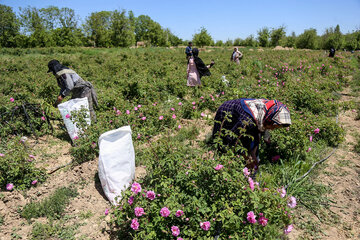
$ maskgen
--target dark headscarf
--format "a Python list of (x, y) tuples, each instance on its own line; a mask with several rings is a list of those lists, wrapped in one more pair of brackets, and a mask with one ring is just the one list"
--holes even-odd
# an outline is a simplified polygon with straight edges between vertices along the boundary
[(48, 69), (49, 67), (48, 73), (51, 72), (53, 72), (54, 75), (56, 75), (56, 73), (64, 69), (69, 69), (69, 68), (61, 64), (60, 63), (58, 60), (50, 60), (48, 64)]
[(203, 76), (210, 76), (211, 74), (211, 73), (207, 67), (204, 63), (201, 58), (198, 57), (199, 51), (197, 48), (194, 48), (192, 51), (194, 59), (195, 64), (200, 76), (200, 79)]

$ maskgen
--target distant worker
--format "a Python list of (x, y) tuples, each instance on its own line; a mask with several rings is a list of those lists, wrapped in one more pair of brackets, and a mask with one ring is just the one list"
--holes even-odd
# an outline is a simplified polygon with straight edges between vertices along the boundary
[[(227, 146), (233, 146), (240, 142), (247, 152), (244, 156), (247, 161), (247, 167), (256, 170), (259, 164), (258, 151), (261, 135), (265, 135), (264, 140), (269, 143), (270, 141), (270, 136), (268, 130), (271, 130), (290, 126), (291, 124), (290, 112), (286, 106), (277, 100), (257, 99), (252, 99), (242, 98), (224, 102), (218, 109), (215, 118), (215, 122), (213, 130), (213, 138), (220, 136), (224, 145)], [(233, 136), (229, 136), (225, 130), (229, 130), (236, 135)], [(239, 130), (244, 128), (244, 133)], [(225, 120), (227, 115), (229, 120)]]
[(187, 60), (189, 60), (189, 59), (192, 55), (192, 44), (193, 46), (192, 42), (189, 42), (187, 48), (186, 46), (186, 50), (185, 51)]
[(212, 60), (210, 64), (206, 66), (202, 60), (202, 59), (198, 57), (199, 51), (196, 47), (192, 51), (192, 55), (189, 59), (188, 61), (187, 72), (187, 86), (197, 86), (201, 85), (201, 77), (206, 76), (210, 76), (211, 74), (212, 73), (208, 70), (216, 63)]
[(243, 55), (238, 49), (239, 48), (235, 47), (230, 59), (232, 61), (237, 62), (235, 63), (240, 64), (240, 60), (242, 59)]
[(94, 110), (93, 105), (98, 106), (97, 96), (94, 88), (90, 82), (84, 80), (74, 71), (65, 66), (61, 65), (58, 60), (51, 60), (48, 64), (49, 69), (47, 73), (52, 72), (55, 77), (56, 77), (58, 85), (61, 89), (56, 101), (54, 104), (55, 107), (67, 96), (72, 93), (71, 99), (87, 97), (89, 105), (90, 115), (92, 121), (96, 122), (96, 115)]
[(330, 48), (329, 57), (334, 57), (335, 55), (335, 48), (333, 47)]

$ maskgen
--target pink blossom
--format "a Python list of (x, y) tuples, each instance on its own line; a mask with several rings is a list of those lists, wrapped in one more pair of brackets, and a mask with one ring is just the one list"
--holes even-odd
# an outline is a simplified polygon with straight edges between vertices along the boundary
[(140, 108), (143, 106), (141, 105), (136, 106), (139, 108)]
[(146, 120), (146, 117), (142, 117), (141, 120), (144, 120), (142, 121)]
[(185, 213), (181, 210), (177, 210), (175, 215), (176, 217), (180, 217)]
[(10, 100), (10, 102), (14, 102), (14, 98), (11, 97)]
[(210, 229), (211, 225), (212, 224), (208, 221), (204, 222), (200, 222), (200, 226), (203, 230), (208, 231)]
[(192, 105), (196, 105), (196, 102), (192, 102)]
[(306, 152), (310, 152), (312, 149), (310, 146), (306, 151)]
[(223, 92), (225, 91), (221, 92), (222, 95), (226, 94)]
[(138, 219), (136, 218), (134, 219), (132, 219), (131, 226), (132, 229), (134, 230), (138, 230), (139, 226)]
[(250, 174), (250, 173), (247, 167), (246, 166), (243, 170), (243, 174), (246, 176), (249, 176)]
[(171, 214), (170, 213), (169, 209), (166, 207), (162, 208), (160, 211), (160, 215), (163, 217), (167, 217)]
[(0, 157), (4, 157), (5, 155), (6, 154), (0, 153)]
[(66, 114), (65, 118), (66, 117), (68, 119), (71, 117), (70, 114)]
[(36, 185), (38, 181), (37, 180), (33, 180), (31, 183), (32, 185)]
[(11, 183), (9, 183), (6, 185), (6, 189), (9, 191), (11, 191), (13, 189), (14, 185)]
[(179, 235), (180, 235), (180, 231), (178, 227), (177, 226), (173, 226), (171, 227), (172, 235), (176, 237)]
[(174, 113), (172, 116), (173, 119), (176, 119), (176, 115)]
[(29, 157), (33, 159), (35, 159), (35, 156), (30, 154)]
[(134, 196), (131, 196), (128, 200), (129, 205), (132, 205), (134, 201)]
[(201, 117), (205, 117), (205, 113), (202, 112), (201, 115)]
[(138, 217), (142, 216), (144, 213), (144, 209), (140, 207), (136, 207), (134, 210), (135, 215)]
[(106, 217), (109, 213), (109, 209), (106, 208), (104, 213)]
[(72, 139), (76, 140), (79, 139), (79, 138), (80, 137), (76, 136)]
[(219, 170), (223, 168), (224, 166), (220, 164), (219, 164), (215, 167), (213, 168), (218, 171)]
[(268, 221), (268, 219), (262, 216), (259, 218), (259, 224), (263, 225), (261, 226), (266, 226)]
[(119, 111), (118, 109), (116, 112), (116, 115), (120, 115), (121, 113), (120, 109)]
[(128, 110), (126, 110), (126, 114), (129, 115), (130, 113), (130, 111)]
[(159, 118), (159, 120), (163, 120), (164, 117), (161, 115)]
[(295, 197), (291, 196), (288, 200), (288, 206), (291, 208), (295, 208), (297, 204), (296, 199)]
[(175, 109), (173, 108), (171, 108), (171, 111), (175, 111)]
[(251, 211), (247, 213), (247, 218), (248, 222), (252, 223), (253, 224), (257, 222), (256, 217), (256, 216), (253, 211)]
[(192, 109), (195, 110), (196, 108), (196, 106), (193, 106)]
[(183, 127), (180, 125), (178, 125), (178, 129), (181, 129)]
[(278, 189), (276, 190), (280, 193), (280, 197), (283, 198), (286, 196), (286, 191), (284, 187), (280, 188), (282, 189)]
[(182, 104), (182, 102), (179, 102), (178, 105), (181, 106)]
[(180, 237), (178, 238), (176, 239), (178, 240), (182, 240), (184, 239)]
[(148, 191), (147, 194), (147, 198), (151, 200), (154, 200), (156, 196), (155, 192), (153, 191)]
[(280, 155), (277, 155), (272, 157), (272, 161), (275, 162), (280, 159)]
[(312, 142), (313, 138), (311, 134), (309, 138), (310, 142)]
[(254, 182), (252, 178), (250, 176), (248, 179), (249, 186), (252, 191), (254, 190)]
[(293, 225), (291, 224), (287, 226), (284, 230), (284, 234), (286, 234), (286, 235), (290, 233), (293, 229)]
[(318, 129), (317, 127), (314, 131), (315, 134), (318, 134), (320, 131), (319, 127)]
[(42, 121), (45, 121), (46, 119), (43, 115), (41, 118)]
[(140, 184), (136, 182), (135, 181), (132, 185), (131, 190), (133, 192), (136, 194), (140, 192), (141, 192), (142, 189)]
[(138, 109), (138, 107), (134, 107), (134, 110), (137, 111)]
[(138, 134), (137, 137), (137, 139), (141, 139), (141, 134)]
[(204, 99), (203, 95), (202, 97), (201, 95), (200, 99)]

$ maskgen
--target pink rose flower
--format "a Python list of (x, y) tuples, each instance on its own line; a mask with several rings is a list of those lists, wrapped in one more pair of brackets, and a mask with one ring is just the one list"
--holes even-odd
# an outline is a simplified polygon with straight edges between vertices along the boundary
[(254, 182), (252, 178), (250, 177), (248, 177), (248, 181), (250, 189), (253, 191), (254, 189)]
[(14, 98), (11, 97), (10, 100), (10, 102), (14, 102)]
[(196, 108), (196, 106), (193, 106), (192, 109), (195, 110)]
[(79, 139), (79, 138), (80, 137), (76, 136), (72, 139), (76, 140)]
[(219, 164), (215, 167), (213, 168), (218, 171), (219, 170), (223, 168), (224, 166), (220, 164)]
[(259, 224), (263, 225), (261, 226), (266, 226), (268, 221), (268, 219), (262, 216), (259, 218)]
[(192, 102), (192, 105), (196, 105), (196, 102)]
[(144, 213), (144, 209), (140, 207), (136, 207), (134, 210), (135, 215), (138, 217), (142, 216)]
[(68, 119), (71, 117), (70, 114), (66, 114), (65, 118), (66, 117)]
[(36, 185), (38, 181), (37, 180), (33, 180), (31, 183), (32, 185)]
[(180, 125), (178, 125), (178, 129), (181, 129), (183, 127)]
[(160, 211), (160, 215), (163, 217), (167, 217), (171, 214), (170, 213), (169, 209), (166, 207), (162, 208)]
[(45, 121), (46, 119), (43, 115), (41, 118), (42, 121)]
[(5, 155), (6, 154), (0, 153), (0, 157), (4, 157)]
[(178, 240), (182, 240), (184, 239), (180, 237), (178, 238), (176, 239)]
[(138, 109), (138, 107), (134, 107), (134, 110), (137, 111)]
[(173, 108), (171, 108), (171, 111), (175, 111), (175, 109)]
[(210, 229), (211, 225), (212, 224), (208, 221), (204, 222), (200, 222), (200, 225), (201, 229), (206, 230), (204, 231), (208, 231)]
[(311, 143), (313, 139), (312, 134), (309, 138), (309, 139)]
[(13, 189), (14, 185), (11, 183), (9, 183), (6, 185), (6, 189), (9, 191), (11, 191)]
[(173, 119), (176, 119), (176, 115), (174, 113), (172, 116)]
[(317, 127), (314, 131), (314, 134), (318, 134), (320, 131), (319, 127), (318, 129)]
[(160, 115), (159, 120), (163, 120), (163, 118), (165, 117), (161, 116)]
[(142, 121), (146, 120), (146, 117), (142, 117), (141, 120), (144, 120)]
[(126, 114), (129, 115), (130, 113), (130, 111), (128, 110), (126, 110)]
[(136, 194), (142, 191), (140, 190), (142, 189), (140, 184), (136, 182), (135, 181), (132, 185), (131, 190), (133, 192)]
[(136, 106), (139, 108), (140, 108), (143, 106), (141, 105)]
[(295, 197), (291, 196), (288, 200), (288, 204), (287, 205), (291, 208), (295, 208), (297, 204), (296, 199)]
[(173, 226), (171, 227), (172, 235), (176, 237), (179, 235), (180, 235), (180, 231), (178, 227), (177, 226)]
[(246, 176), (249, 176), (250, 174), (250, 173), (247, 167), (246, 166), (243, 170), (243, 174)]
[(119, 111), (118, 109), (116, 112), (116, 115), (120, 115), (121, 113), (120, 109)]
[(105, 209), (105, 212), (104, 213), (106, 217), (109, 213), (109, 209)]
[(306, 151), (306, 152), (310, 152), (312, 149), (310, 146)]
[(175, 215), (176, 217), (180, 217), (185, 213), (181, 210), (177, 210)]
[(293, 225), (291, 224), (287, 226), (284, 230), (284, 234), (286, 234), (286, 235), (290, 233), (293, 229)]
[(251, 211), (247, 213), (247, 218), (248, 222), (252, 223), (253, 224), (257, 222), (256, 217), (256, 216), (253, 211)]
[(286, 191), (284, 187), (280, 189), (278, 189), (276, 190), (280, 193), (280, 197), (283, 198), (286, 196)]
[(182, 104), (182, 102), (179, 102), (178, 105), (181, 106)]
[(128, 200), (129, 205), (132, 205), (134, 201), (134, 196), (131, 196)]
[(134, 230), (138, 230), (139, 226), (138, 219), (136, 218), (134, 219), (132, 219), (131, 226), (132, 229)]
[(147, 194), (147, 198), (151, 200), (154, 200), (156, 196), (155, 192), (153, 191), (148, 191)]
[(202, 112), (201, 115), (201, 117), (205, 117), (205, 113)]

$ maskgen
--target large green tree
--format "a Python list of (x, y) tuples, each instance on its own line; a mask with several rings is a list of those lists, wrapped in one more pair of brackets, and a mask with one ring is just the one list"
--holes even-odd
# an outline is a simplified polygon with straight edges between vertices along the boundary
[(194, 33), (193, 40), (192, 40), (194, 44), (201, 47), (204, 46), (208, 46), (213, 45), (214, 42), (212, 38), (206, 29), (207, 28), (201, 27), (200, 32), (195, 34)]
[(165, 33), (160, 24), (152, 20), (149, 16), (145, 15), (140, 15), (140, 16), (136, 18), (135, 28), (136, 40), (137, 41), (147, 41), (153, 46), (166, 46), (167, 42)]
[(84, 25), (84, 28), (86, 35), (94, 47), (109, 47), (112, 45), (111, 38), (111, 20), (112, 12), (108, 11), (103, 11), (99, 12), (96, 12), (92, 13), (89, 17), (88, 16)]
[(296, 47), (299, 48), (315, 49), (318, 48), (317, 33), (316, 29), (310, 28), (311, 29), (304, 30), (304, 32), (298, 36), (296, 43)]
[(12, 8), (7, 6), (3, 5), (0, 4), (0, 46), (3, 47), (15, 47), (16, 45), (16, 38), (19, 34), (19, 22), (15, 14), (12, 10)]
[(119, 11), (115, 10), (111, 15), (111, 26), (110, 24), (111, 35), (112, 45), (118, 47), (128, 47), (132, 45), (134, 45), (135, 42), (134, 25), (132, 25), (131, 21), (126, 15), (126, 14), (125, 10)]
[(267, 47), (269, 46), (269, 42), (270, 32), (269, 28), (265, 27), (261, 29), (257, 32), (258, 34), (258, 41), (260, 46), (263, 47)]
[(275, 28), (271, 30), (270, 40), (270, 44), (273, 48), (274, 47), (282, 45), (282, 41), (284, 38), (286, 33), (285, 31), (285, 27), (283, 26), (280, 27), (275, 29)]

